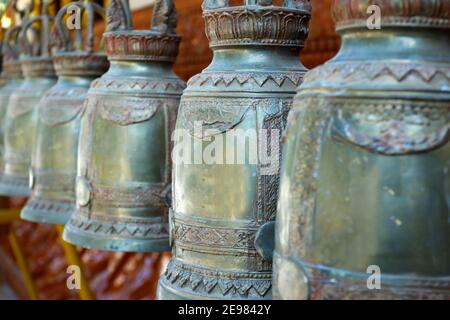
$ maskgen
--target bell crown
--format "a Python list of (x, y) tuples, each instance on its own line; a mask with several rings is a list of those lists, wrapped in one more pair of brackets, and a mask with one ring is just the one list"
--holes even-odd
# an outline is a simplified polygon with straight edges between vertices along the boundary
[(303, 47), (309, 32), (309, 22), (311, 14), (311, 5), (309, 0), (241, 0), (237, 1), (223, 0), (204, 0), (202, 7), (206, 28), (206, 33), (211, 47), (235, 45), (266, 45), (296, 47), (299, 48)]
[(379, 19), (381, 28), (386, 27), (425, 27), (450, 28), (450, 0), (348, 0), (333, 0), (333, 16), (336, 23), (337, 30), (366, 27), (368, 21), (371, 17)]
[(166, 62), (174, 62), (178, 54), (180, 39), (175, 30), (177, 22), (177, 16), (174, 4), (172, 0), (157, 0), (154, 5), (150, 28), (146, 30), (133, 30), (129, 5), (128, 0), (111, 0), (107, 12), (107, 31), (104, 35), (105, 44), (109, 60), (161, 61)]

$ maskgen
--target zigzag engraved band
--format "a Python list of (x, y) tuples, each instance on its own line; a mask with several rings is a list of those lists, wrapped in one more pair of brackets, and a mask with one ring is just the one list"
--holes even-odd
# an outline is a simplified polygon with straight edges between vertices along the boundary
[(162, 283), (166, 282), (172, 288), (183, 291), (188, 290), (200, 295), (212, 295), (216, 294), (231, 297), (236, 297), (252, 299), (253, 298), (261, 298), (270, 294), (272, 284), (271, 279), (272, 277), (271, 272), (258, 272), (220, 271), (197, 267), (184, 263), (180, 263), (174, 258), (169, 264), (165, 273), (161, 279)]
[(83, 233), (94, 235), (97, 237), (102, 237), (115, 236), (119, 238), (147, 239), (151, 234), (152, 239), (166, 239), (169, 234), (168, 226), (164, 219), (159, 217), (153, 218), (120, 218), (120, 219), (112, 217), (95, 215), (89, 217), (85, 209), (78, 209), (71, 218), (68, 224), (74, 229), (78, 229)]

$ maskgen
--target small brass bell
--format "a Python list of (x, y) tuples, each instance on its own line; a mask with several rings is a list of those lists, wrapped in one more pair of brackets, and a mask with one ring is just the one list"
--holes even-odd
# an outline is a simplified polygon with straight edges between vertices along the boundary
[(32, 149), (34, 145), (35, 131), (39, 102), (45, 92), (55, 84), (56, 78), (52, 60), (50, 56), (49, 39), (49, 26), (52, 18), (47, 15), (47, 6), (45, 1), (42, 7), (42, 15), (27, 19), (23, 24), (19, 39), (21, 46), (21, 52), (20, 63), (25, 79), (19, 88), (14, 91), (10, 98), (4, 123), (4, 174), (0, 182), (0, 194), (12, 196), (28, 196), (30, 192), (30, 186), (29, 175)]
[(81, 28), (76, 31), (79, 36), (73, 44), (70, 38), (67, 25), (63, 20), (69, 9), (78, 8), (78, 14), (85, 14), (90, 17), (94, 17), (95, 13), (105, 17), (104, 9), (98, 4), (87, 2), (75, 2), (64, 6), (57, 14), (51, 38), (53, 49), (53, 59), (58, 79), (57, 83), (49, 90), (45, 94), (40, 103), (39, 107), (35, 145), (32, 156), (32, 169), (30, 173), (32, 192), (31, 197), (22, 211), (21, 217), (26, 220), (37, 222), (59, 224), (65, 224), (75, 209), (75, 188), (80, 121), (87, 92), (92, 81), (107, 71), (109, 64), (106, 55), (94, 53), (93, 19), (89, 19), (86, 33), (84, 42)]
[(175, 34), (176, 14), (172, 1), (156, 1), (151, 30), (132, 30), (128, 1), (111, 0), (107, 11), (108, 31), (103, 36), (111, 66), (108, 72), (93, 82), (87, 96), (87, 104), (81, 127), (76, 188), (77, 208), (65, 227), (64, 240), (83, 247), (117, 251), (164, 251), (169, 250), (168, 204), (165, 200), (171, 181), (171, 134), (174, 128), (180, 96), (185, 85), (172, 71), (172, 65), (178, 53), (180, 38)]
[(19, 61), (19, 54), (17, 41), (21, 28), (20, 26), (14, 26), (7, 30), (3, 44), (2, 50), (3, 56), (2, 80), (5, 81), (0, 89), (0, 122), (2, 125), (0, 125), (0, 181), (4, 168), (4, 145), (3, 143), (4, 129), (3, 125), (9, 100), (12, 93), (21, 86), (24, 80), (23, 79), (21, 67)]
[(174, 150), (173, 212), (170, 219), (173, 242), (173, 255), (165, 274), (159, 280), (158, 299), (272, 299), (272, 259), (274, 222), (278, 197), (280, 148), (282, 134), (296, 89), (307, 70), (299, 61), (299, 53), (309, 32), (310, 1), (284, 1), (282, 6), (272, 5), (272, 1), (247, 1), (241, 6), (228, 5), (228, 1), (204, 0), (203, 5), (206, 31), (214, 56), (210, 66), (201, 73), (190, 79), (181, 99)]
[[(342, 41), (341, 50), (335, 58), (308, 73), (297, 94), (288, 124), (282, 173), (274, 259), (274, 297), (282, 299), (450, 299), (450, 175), (450, 1), (411, 0), (372, 1), (368, 0), (334, 0), (334, 16)], [(370, 10), (374, 15), (368, 21)]]

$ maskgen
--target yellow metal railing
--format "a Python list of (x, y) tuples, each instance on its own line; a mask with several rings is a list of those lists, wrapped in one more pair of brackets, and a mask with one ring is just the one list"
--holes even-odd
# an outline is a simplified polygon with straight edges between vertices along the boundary
[[(25, 287), (31, 300), (38, 300), (39, 298), (38, 292), (30, 271), (28, 263), (19, 242), (15, 232), (14, 226), (12, 224), (9, 231), (8, 238), (10, 243), (12, 251), (14, 256), (20, 272), (22, 276)], [(20, 219), (20, 209), (0, 209), (0, 224), (7, 224), (11, 223)]]
[(64, 249), (66, 258), (69, 264), (78, 266), (80, 269), (80, 288), (78, 291), (79, 296), (81, 300), (93, 300), (93, 296), (87, 279), (86, 278), (82, 262), (80, 258), (79, 252), (77, 250), (75, 246), (67, 242), (62, 239), (62, 235), (65, 227), (61, 225), (57, 225), (56, 227), (59, 234), (59, 238), (62, 245)]
[(10, 223), (16, 221), (20, 219), (20, 209), (0, 209), (0, 224), (5, 224)]
[(28, 263), (19, 243), (13, 225), (11, 228), (8, 237), (11, 247), (23, 279), (24, 284), (31, 300), (38, 300), (39, 298), (38, 292), (30, 271)]

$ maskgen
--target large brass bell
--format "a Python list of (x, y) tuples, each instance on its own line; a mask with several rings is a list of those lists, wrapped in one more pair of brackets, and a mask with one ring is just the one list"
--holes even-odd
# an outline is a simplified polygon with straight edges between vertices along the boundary
[(272, 266), (273, 234), (279, 184), (280, 141), (296, 88), (302, 80), (306, 70), (297, 57), (309, 32), (310, 1), (284, 1), (284, 6), (271, 6), (272, 1), (247, 1), (241, 6), (229, 6), (227, 1), (204, 0), (203, 5), (206, 31), (214, 56), (209, 67), (189, 80), (180, 105), (174, 150), (173, 213), (170, 220), (173, 243), (173, 256), (164, 275), (160, 278), (158, 295), (160, 299), (270, 299), (272, 295)]
[(19, 61), (18, 62), (19, 56), (18, 45), (17, 41), (21, 28), (20, 26), (14, 26), (7, 30), (3, 44), (2, 50), (3, 56), (2, 74), (1, 76), (4, 82), (0, 90), (0, 168), (0, 181), (4, 168), (4, 146), (3, 142), (4, 128), (3, 124), (6, 114), (7, 108), (11, 94), (22, 85), (23, 79), (21, 67)]
[[(45, 223), (62, 224), (66, 223), (75, 209), (75, 187), (80, 120), (83, 113), (86, 95), (92, 81), (103, 74), (108, 69), (109, 63), (105, 55), (94, 53), (93, 17), (95, 13), (105, 17), (104, 9), (97, 4), (88, 2), (74, 2), (63, 7), (56, 16), (51, 39), (53, 46), (53, 59), (58, 79), (56, 84), (46, 92), (39, 105), (35, 144), (32, 156), (32, 169), (30, 173), (32, 192), (31, 197), (22, 211), (21, 217), (26, 220)], [(74, 7), (78, 7), (77, 14), (91, 17), (83, 27), (87, 28), (84, 37), (82, 28), (76, 30), (75, 42), (71, 40), (69, 31), (64, 19), (69, 10), (73, 13)]]
[(450, 1), (414, 0), (371, 1), (366, 0), (334, 0), (334, 14), (342, 42), (341, 50), (334, 59), (310, 72), (299, 89), (288, 124), (282, 174), (274, 260), (274, 296), (285, 299), (450, 299), (450, 175), (450, 146), (449, 142), (450, 104)]
[(178, 53), (180, 38), (175, 34), (176, 14), (172, 1), (156, 1), (151, 30), (132, 30), (128, 1), (111, 0), (107, 11), (108, 31), (103, 36), (111, 66), (108, 72), (93, 82), (87, 96), (86, 109), (82, 119), (78, 160), (78, 173), (76, 185), (77, 210), (65, 226), (64, 240), (83, 247), (119, 251), (165, 251), (169, 249), (168, 204), (166, 200), (171, 182), (171, 146), (170, 139), (175, 123), (179, 100), (185, 84), (172, 72), (172, 65)]
[(4, 123), (4, 174), (0, 182), (0, 194), (14, 196), (28, 196), (30, 192), (29, 175), (32, 149), (34, 144), (35, 132), (39, 102), (45, 92), (55, 84), (56, 78), (50, 53), (49, 42), (49, 26), (52, 18), (47, 15), (47, 6), (45, 1), (42, 7), (42, 15), (27, 19), (23, 24), (19, 39), (21, 46), (21, 52), (20, 63), (25, 79), (19, 88), (14, 91), (10, 97)]

